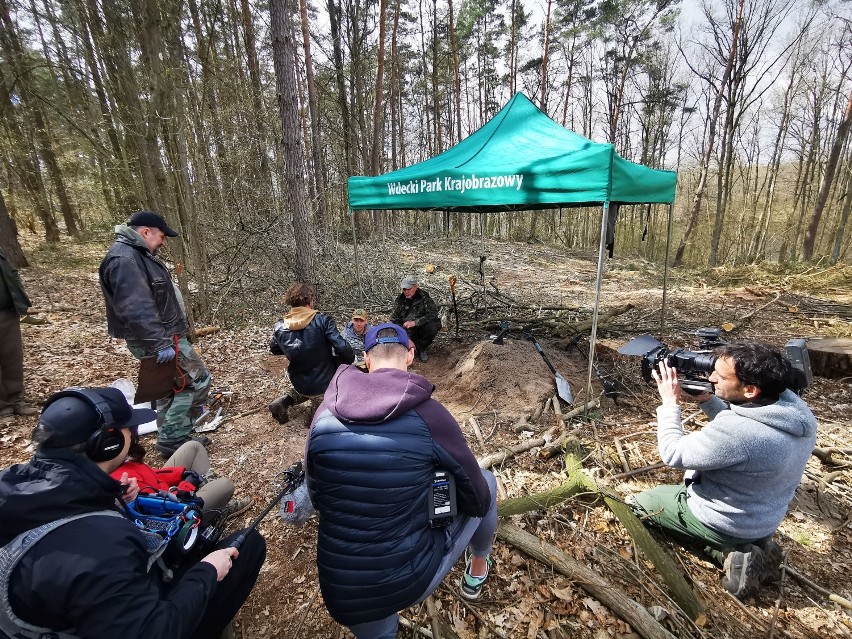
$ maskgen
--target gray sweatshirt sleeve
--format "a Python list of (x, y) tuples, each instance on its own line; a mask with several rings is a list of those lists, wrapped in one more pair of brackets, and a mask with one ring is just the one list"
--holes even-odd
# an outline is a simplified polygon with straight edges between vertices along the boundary
[(670, 466), (682, 469), (707, 470), (730, 467), (745, 461), (748, 455), (741, 447), (737, 438), (731, 436), (731, 429), (736, 428), (735, 419), (726, 419), (725, 415), (718, 416), (709, 424), (698, 431), (688, 434), (684, 432), (681, 419), (681, 407), (677, 405), (662, 405), (657, 408), (658, 432), (657, 430), (659, 452), (663, 462)]

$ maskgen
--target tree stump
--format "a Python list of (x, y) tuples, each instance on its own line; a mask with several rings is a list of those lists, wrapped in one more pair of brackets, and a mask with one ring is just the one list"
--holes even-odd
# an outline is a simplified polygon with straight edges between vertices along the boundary
[(840, 338), (807, 339), (807, 346), (813, 374), (822, 377), (836, 379), (848, 377), (852, 377), (852, 339)]

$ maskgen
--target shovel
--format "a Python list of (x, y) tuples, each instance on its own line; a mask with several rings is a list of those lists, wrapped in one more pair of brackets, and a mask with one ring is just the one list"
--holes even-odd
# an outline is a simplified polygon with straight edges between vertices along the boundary
[(524, 336), (532, 342), (535, 348), (544, 360), (550, 370), (554, 374), (557, 391), (557, 396), (570, 405), (574, 402), (573, 392), (567, 379), (562, 376), (555, 368), (542, 349), (536, 338), (530, 333), (524, 333)]

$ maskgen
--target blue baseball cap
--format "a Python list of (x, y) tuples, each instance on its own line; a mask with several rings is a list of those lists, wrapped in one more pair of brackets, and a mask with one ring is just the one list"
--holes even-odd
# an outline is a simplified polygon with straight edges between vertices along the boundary
[[(369, 329), (365, 337), (364, 348), (365, 353), (378, 344), (383, 344), (394, 343), (403, 345), (407, 350), (409, 347), (409, 338), (407, 333), (404, 328), (392, 323), (383, 323)], [(385, 329), (393, 329), (397, 335), (390, 335), (377, 338), (378, 333)]]

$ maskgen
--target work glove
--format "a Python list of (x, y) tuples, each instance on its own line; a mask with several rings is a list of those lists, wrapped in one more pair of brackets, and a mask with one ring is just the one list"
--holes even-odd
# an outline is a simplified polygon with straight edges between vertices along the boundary
[(200, 474), (195, 471), (191, 470), (185, 470), (182, 474), (182, 480), (192, 484), (197, 488), (201, 486), (204, 482), (204, 478)]
[(156, 362), (159, 364), (163, 364), (174, 360), (176, 354), (174, 347), (170, 346), (157, 352), (156, 357)]

